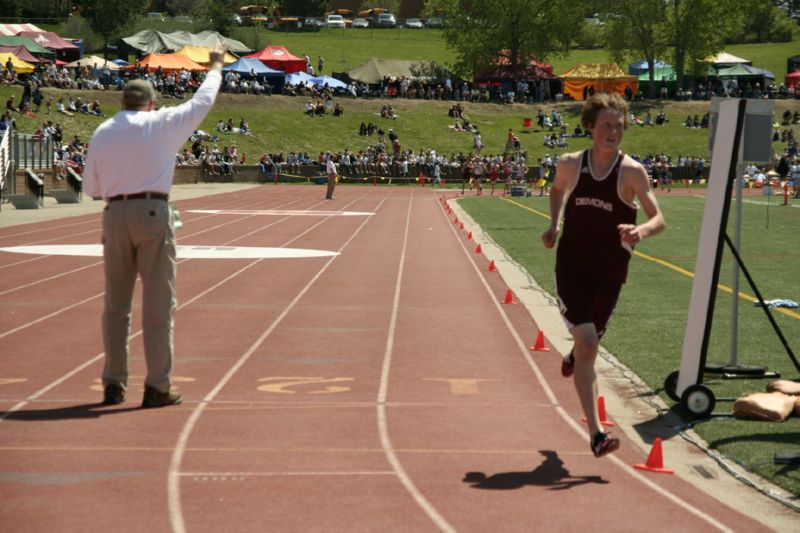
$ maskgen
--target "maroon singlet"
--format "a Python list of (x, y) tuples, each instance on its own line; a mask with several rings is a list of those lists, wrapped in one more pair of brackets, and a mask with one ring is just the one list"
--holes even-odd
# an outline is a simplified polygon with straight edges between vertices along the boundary
[(570, 275), (611, 283), (624, 283), (627, 275), (628, 265), (632, 252), (632, 246), (622, 242), (617, 229), (618, 224), (636, 224), (637, 207), (623, 201), (619, 192), (619, 179), (621, 163), (625, 156), (622, 152), (606, 177), (593, 177), (589, 164), (589, 149), (582, 153), (578, 180), (568, 199), (565, 209), (562, 235), (558, 244), (556, 269)]

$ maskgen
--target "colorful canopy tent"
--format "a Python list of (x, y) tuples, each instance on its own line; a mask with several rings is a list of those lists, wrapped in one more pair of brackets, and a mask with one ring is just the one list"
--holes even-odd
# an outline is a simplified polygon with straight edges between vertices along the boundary
[(113, 63), (121, 67), (126, 67), (130, 65), (130, 63), (122, 59), (116, 59), (112, 60)]
[(0, 65), (5, 66), (8, 61), (11, 60), (15, 71), (19, 74), (28, 74), (34, 72), (34, 65), (31, 64), (20, 59), (15, 55), (10, 53), (5, 52), (0, 54)]
[(28, 37), (18, 36), (0, 36), (0, 46), (23, 46), (31, 53), (38, 57), (47, 59), (51, 59), (55, 57), (55, 53), (41, 46)]
[[(674, 96), (677, 91), (677, 75), (673, 68), (669, 65), (665, 67), (655, 69), (654, 76), (655, 96), (660, 95), (660, 90), (666, 86), (668, 97)], [(638, 75), (639, 87), (643, 94), (648, 95), (650, 87), (649, 71), (647, 69)]]
[(32, 24), (26, 23), (21, 24), (0, 24), (0, 35), (11, 36), (15, 36), (21, 32), (42, 32), (43, 30)]
[(797, 70), (785, 76), (785, 83), (787, 87), (793, 87), (796, 92), (800, 84), (800, 70)]
[(261, 50), (245, 57), (257, 59), (272, 69), (280, 70), (288, 74), (296, 72), (305, 72), (307, 69), (307, 64), (305, 59), (292, 55), (285, 47), (279, 46), (268, 46)]
[(178, 31), (167, 33), (146, 29), (128, 37), (122, 38), (123, 42), (135, 50), (145, 53), (158, 53), (173, 52), (182, 48), (187, 45), (194, 46), (203, 46), (211, 49), (218, 43), (224, 43), (232, 53), (246, 53), (251, 51), (248, 47), (239, 41), (225, 37), (217, 32), (208, 30), (195, 34), (184, 31)]
[(800, 70), (800, 55), (796, 55), (787, 58), (787, 73), (792, 73), (797, 70)]
[(204, 71), (208, 68), (194, 62), (186, 56), (178, 54), (162, 54), (154, 53), (145, 57), (137, 63), (137, 66), (144, 66), (150, 71), (156, 71), (159, 67), (165, 71), (172, 71), (185, 69), (191, 71)]
[(474, 82), (511, 82), (519, 80), (526, 80), (553, 79), (554, 75), (538, 64), (529, 64), (517, 67), (512, 67), (508, 65), (497, 66), (485, 72), (475, 76)]
[(99, 69), (103, 69), (107, 62), (109, 70), (115, 71), (120, 69), (121, 67), (114, 62), (95, 55), (90, 56), (85, 56), (78, 60), (66, 64), (66, 68), (73, 68), (90, 67), (95, 66)]
[(580, 64), (564, 72), (561, 76), (564, 86), (564, 92), (576, 100), (583, 100), (583, 90), (592, 88), (597, 92), (615, 92), (624, 94), (626, 88), (630, 88), (634, 95), (638, 90), (638, 77), (626, 74), (617, 64)]
[(405, 77), (432, 83), (442, 82), (448, 78), (453, 79), (452, 75), (443, 67), (437, 63), (430, 61), (409, 61), (371, 58), (365, 63), (345, 72), (351, 79), (367, 83), (380, 83), (385, 77), (396, 78)]
[[(677, 77), (676, 73), (671, 66), (664, 66), (666, 67), (657, 68), (655, 69), (654, 78), (655, 81), (676, 81)], [(637, 75), (640, 82), (645, 81), (649, 81), (650, 77), (649, 78), (650, 74), (648, 70), (646, 70)]]
[(730, 65), (743, 64), (752, 65), (752, 61), (731, 54), (724, 52), (722, 52), (714, 56), (707, 57), (704, 61), (712, 64), (713, 65)]
[[(628, 69), (628, 74), (639, 76), (643, 73), (649, 72), (649, 67), (648, 63), (646, 59), (643, 59), (636, 62), (629, 64)], [(668, 68), (672, 69), (672, 66), (667, 63), (660, 60), (656, 59), (654, 63), (654, 67), (656, 70)]]
[(273, 93), (279, 93), (283, 91), (286, 76), (284, 72), (269, 68), (257, 59), (244, 57), (223, 68), (224, 72), (233, 71), (238, 73), (250, 80), (254, 75), (260, 82), (265, 81), (272, 86)]
[(67, 61), (80, 58), (81, 48), (52, 32), (20, 32), (18, 36), (28, 37), (41, 46), (54, 52), (57, 58)]
[(13, 54), (23, 61), (34, 64), (44, 61), (36, 57), (23, 46), (0, 46), (0, 52)]
[[(186, 56), (193, 61), (199, 64), (207, 65), (209, 61), (211, 49), (207, 47), (199, 46), (185, 45), (174, 53)], [(236, 57), (227, 52), (226, 51), (224, 58), (224, 64), (229, 64), (234, 63), (237, 59)]]
[[(547, 63), (540, 62), (535, 59), (530, 59), (526, 66), (535, 67), (550, 75), (553, 75), (553, 66)], [(502, 50), (499, 55), (494, 58), (490, 63), (496, 67), (508, 66), (510, 62), (507, 50)]]

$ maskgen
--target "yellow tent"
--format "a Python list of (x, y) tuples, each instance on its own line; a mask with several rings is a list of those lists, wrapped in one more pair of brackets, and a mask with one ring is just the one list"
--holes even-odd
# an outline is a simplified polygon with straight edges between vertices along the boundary
[[(189, 58), (193, 61), (200, 64), (206, 65), (209, 63), (210, 49), (206, 47), (186, 45), (180, 49), (174, 52), (174, 53), (183, 55)], [(226, 51), (224, 60), (224, 64), (230, 64), (235, 62), (237, 58)]]
[(5, 66), (9, 59), (10, 59), (13, 65), (15, 71), (20, 74), (28, 74), (34, 72), (34, 66), (31, 64), (18, 58), (17, 56), (11, 53), (5, 52), (0, 54), (0, 65)]
[(629, 75), (616, 64), (580, 64), (561, 74), (564, 86), (564, 92), (568, 94), (575, 100), (583, 100), (583, 90), (591, 88), (598, 92), (616, 92), (624, 95), (625, 87), (629, 87), (634, 95), (638, 90), (638, 80), (636, 76)]

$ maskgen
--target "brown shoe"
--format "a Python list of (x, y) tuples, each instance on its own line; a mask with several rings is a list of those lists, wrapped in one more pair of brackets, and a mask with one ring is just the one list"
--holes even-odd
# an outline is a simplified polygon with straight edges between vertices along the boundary
[(182, 396), (177, 390), (171, 390), (168, 392), (161, 392), (154, 388), (147, 386), (144, 393), (142, 404), (142, 408), (159, 407), (174, 405), (179, 405), (182, 401)]
[(103, 405), (116, 405), (121, 403), (125, 401), (125, 389), (119, 385), (115, 383), (111, 383), (106, 385), (104, 389)]

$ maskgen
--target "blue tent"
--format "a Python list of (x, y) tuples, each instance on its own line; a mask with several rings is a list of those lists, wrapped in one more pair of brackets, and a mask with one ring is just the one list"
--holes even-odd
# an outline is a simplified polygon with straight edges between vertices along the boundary
[(328, 85), (332, 89), (338, 89), (336, 88), (347, 89), (347, 84), (335, 78), (328, 76), (320, 76), (311, 78), (310, 83), (316, 84), (321, 86)]
[(235, 62), (222, 68), (224, 72), (233, 71), (242, 75), (246, 78), (252, 78), (252, 74), (255, 73), (255, 77), (261, 82), (266, 82), (273, 87), (273, 93), (282, 93), (285, 80), (285, 73), (279, 70), (275, 70), (268, 67), (257, 59), (242, 57)]
[[(645, 72), (649, 72), (649, 67), (647, 61), (643, 59), (639, 61), (629, 65), (628, 70), (629, 74), (638, 76)], [(671, 69), (672, 67), (671, 65), (660, 60), (655, 60), (655, 65), (656, 70), (668, 68)]]
[(126, 61), (122, 59), (115, 59), (111, 61), (119, 66), (124, 67), (128, 66), (131, 64)]
[(299, 85), (300, 83), (311, 84), (313, 77), (305, 72), (300, 71), (291, 73), (286, 76), (286, 83), (293, 85)]

